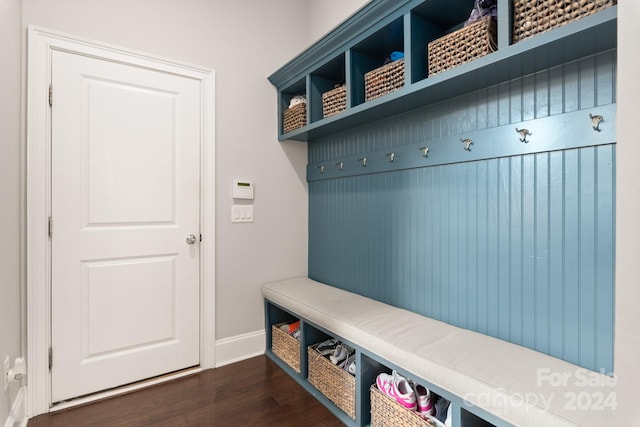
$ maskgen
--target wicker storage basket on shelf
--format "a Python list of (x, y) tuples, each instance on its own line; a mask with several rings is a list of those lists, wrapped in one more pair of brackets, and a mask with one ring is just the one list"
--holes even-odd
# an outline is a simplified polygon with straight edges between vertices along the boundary
[(346, 413), (350, 418), (355, 419), (355, 377), (351, 375), (346, 371), (333, 364), (333, 363), (315, 350), (316, 345), (308, 346), (308, 380), (312, 384), (330, 400)]
[(434, 418), (428, 420), (421, 417), (417, 413), (402, 406), (393, 399), (384, 395), (375, 385), (371, 385), (371, 427), (394, 427), (398, 426), (409, 427), (444, 427), (444, 424)]
[(283, 115), (283, 133), (287, 133), (299, 128), (306, 126), (307, 122), (306, 117), (306, 103), (299, 103), (290, 108), (285, 109)]
[(490, 16), (486, 16), (471, 24), (444, 36), (429, 43), (427, 47), (428, 65), (428, 75), (431, 76), (483, 56), (496, 50), (496, 20)]
[(346, 109), (346, 85), (342, 85), (338, 87), (323, 93), (322, 95), (323, 111), (323, 117), (329, 117), (333, 115), (337, 114)]
[(300, 373), (300, 341), (299, 341), (291, 335), (286, 332), (279, 329), (279, 327), (290, 322), (285, 322), (272, 325), (272, 352), (298, 373)]
[(400, 59), (370, 71), (365, 74), (365, 101), (369, 101), (401, 88), (404, 84), (404, 59)]
[(513, 5), (513, 41), (515, 42), (523, 40), (537, 34), (577, 20), (581, 18), (598, 12), (617, 3), (617, 0), (514, 0)]

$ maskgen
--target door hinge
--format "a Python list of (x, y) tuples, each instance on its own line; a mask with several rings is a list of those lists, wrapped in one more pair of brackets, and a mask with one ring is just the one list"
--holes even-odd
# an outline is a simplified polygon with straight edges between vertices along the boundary
[(53, 356), (52, 347), (50, 347), (48, 353), (48, 365), (50, 372), (52, 369)]
[(199, 237), (199, 241), (202, 242), (202, 234), (200, 234)]
[(53, 230), (53, 221), (51, 216), (49, 217), (48, 218), (48, 234), (49, 238), (52, 238)]
[(48, 91), (48, 96), (49, 106), (52, 107), (52, 99), (53, 95), (52, 86), (50, 83)]

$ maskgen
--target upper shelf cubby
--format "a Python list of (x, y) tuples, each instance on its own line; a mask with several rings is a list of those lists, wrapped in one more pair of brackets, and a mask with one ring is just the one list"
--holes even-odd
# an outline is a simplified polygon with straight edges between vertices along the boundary
[(304, 107), (303, 103), (294, 101), (295, 98), (301, 98), (306, 100), (307, 96), (306, 80), (303, 78), (292, 83), (279, 92), (279, 110), (282, 111), (281, 117), (282, 117), (279, 128), (281, 133), (285, 133), (292, 132), (305, 127), (309, 123), (308, 118), (308, 113), (309, 109)]
[[(310, 92), (308, 101), (310, 106), (311, 118), (312, 123), (322, 119), (326, 116), (337, 114), (346, 108), (346, 90), (336, 94), (337, 97), (344, 93), (344, 98), (336, 99), (329, 113), (323, 106), (323, 94), (340, 88), (346, 84), (345, 54), (340, 55), (322, 65), (313, 71), (310, 76)], [(335, 104), (340, 103), (340, 108)]]
[(474, 0), (464, 0), (453, 2), (446, 0), (434, 0), (423, 2), (411, 10), (411, 28), (410, 32), (411, 42), (411, 84), (428, 77), (427, 47), (428, 43), (456, 30), (463, 26), (474, 6)]
[[(352, 47), (350, 51), (351, 78), (349, 88), (353, 98), (352, 106), (360, 105), (368, 100), (365, 88), (365, 80), (367, 75), (371, 78), (375, 78), (375, 70), (389, 69), (394, 66), (389, 63), (402, 60), (394, 55), (404, 55), (404, 26), (403, 18), (399, 17), (383, 27)], [(396, 65), (399, 83), (395, 87), (403, 87), (404, 73)], [(370, 94), (369, 98), (376, 97)]]
[[(496, 35), (497, 41), (490, 53), (441, 72), (429, 74), (429, 53), (427, 47), (430, 43), (463, 27), (474, 6), (474, 0), (372, 0), (320, 40), (271, 75), (268, 80), (278, 89), (279, 140), (307, 141), (362, 125), (413, 109), (431, 104), (614, 48), (617, 44), (617, 6), (608, 7), (592, 14), (517, 42), (512, 43), (514, 4), (523, 0), (497, 0)], [(403, 81), (387, 93), (368, 98), (365, 89), (366, 76), (388, 62), (393, 52), (403, 52)], [(282, 124), (285, 111), (292, 97), (302, 91), (307, 97), (307, 120), (304, 126), (285, 132)], [(334, 95), (333, 89), (339, 98), (330, 99), (339, 103), (339, 107), (328, 114), (323, 109), (323, 94)]]

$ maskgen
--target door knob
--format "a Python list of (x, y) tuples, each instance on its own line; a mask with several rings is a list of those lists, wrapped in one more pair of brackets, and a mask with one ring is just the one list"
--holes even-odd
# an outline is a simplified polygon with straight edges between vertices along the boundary
[(196, 236), (193, 234), (188, 234), (186, 238), (186, 243), (190, 244), (194, 244), (196, 241)]

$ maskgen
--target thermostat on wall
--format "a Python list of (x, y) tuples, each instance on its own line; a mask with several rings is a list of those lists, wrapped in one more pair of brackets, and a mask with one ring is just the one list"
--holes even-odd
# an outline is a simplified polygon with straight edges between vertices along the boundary
[(244, 181), (234, 181), (233, 186), (233, 199), (245, 199), (254, 200), (254, 187), (252, 182)]

